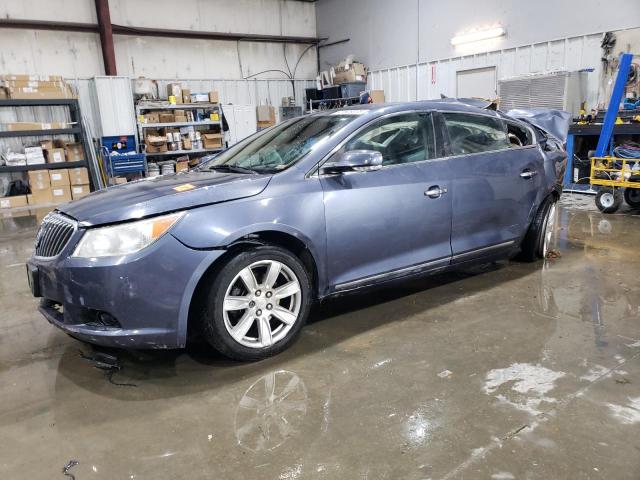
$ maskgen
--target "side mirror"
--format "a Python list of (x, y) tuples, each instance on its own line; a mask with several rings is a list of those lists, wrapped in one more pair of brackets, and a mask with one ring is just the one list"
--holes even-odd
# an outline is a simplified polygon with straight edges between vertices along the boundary
[(383, 158), (381, 153), (373, 150), (351, 150), (353, 151), (344, 152), (336, 155), (323, 165), (321, 169), (321, 173), (326, 174), (338, 174), (351, 171), (362, 171), (360, 172), (379, 170), (382, 166)]

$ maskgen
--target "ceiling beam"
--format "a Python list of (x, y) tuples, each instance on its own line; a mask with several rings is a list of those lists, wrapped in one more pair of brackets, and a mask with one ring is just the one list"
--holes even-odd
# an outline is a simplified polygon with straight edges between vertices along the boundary
[[(324, 39), (313, 37), (291, 36), (218, 32), (166, 29), (143, 27), (127, 26), (112, 24), (111, 27), (113, 35), (145, 36), (192, 39), (239, 41), (274, 43), (317, 44)], [(7, 28), (37, 30), (66, 31), (94, 33), (100, 33), (98, 24), (34, 20), (8, 19), (0, 19), (0, 28)]]

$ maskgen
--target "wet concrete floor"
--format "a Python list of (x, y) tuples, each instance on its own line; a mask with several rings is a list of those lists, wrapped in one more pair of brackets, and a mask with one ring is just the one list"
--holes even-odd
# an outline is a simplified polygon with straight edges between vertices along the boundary
[(176, 352), (121, 353), (123, 369), (110, 376), (79, 355), (92, 350), (50, 326), (37, 312), (26, 283), (23, 262), (31, 254), (36, 218), (13, 218), (0, 220), (0, 478), (63, 479), (62, 468), (72, 459), (80, 462), (68, 471), (78, 479), (565, 479), (639, 479), (640, 467), (640, 217), (630, 212), (604, 216), (593, 208), (593, 197), (563, 196), (555, 243), (561, 257), (534, 264), (506, 262), (455, 274), (440, 275), (329, 302), (313, 309), (312, 318), (294, 347), (274, 359), (251, 364), (233, 363), (199, 346)]

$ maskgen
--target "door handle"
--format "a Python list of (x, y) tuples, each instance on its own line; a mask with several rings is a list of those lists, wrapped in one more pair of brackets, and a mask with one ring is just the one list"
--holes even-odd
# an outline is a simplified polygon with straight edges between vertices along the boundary
[(438, 198), (447, 193), (448, 189), (445, 187), (441, 188), (441, 187), (436, 185), (428, 188), (424, 193), (424, 195), (429, 197), (430, 198)]
[(521, 172), (519, 176), (525, 179), (530, 179), (537, 175), (538, 173), (537, 171), (533, 171), (529, 169), (526, 169)]

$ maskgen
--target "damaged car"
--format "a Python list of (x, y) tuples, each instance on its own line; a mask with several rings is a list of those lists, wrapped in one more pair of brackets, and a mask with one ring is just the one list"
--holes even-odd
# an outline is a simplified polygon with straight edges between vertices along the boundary
[(529, 262), (546, 257), (566, 162), (562, 140), (532, 116), (522, 115), (523, 119), (456, 101), (426, 101), (400, 104), (375, 104), (321, 112), (292, 119), (249, 137), (190, 171), (115, 186), (59, 207), (44, 219), (36, 237), (34, 254), (27, 263), (28, 281), (46, 319), (76, 339), (98, 345), (136, 349), (185, 347), (188, 335), (201, 337), (224, 355), (239, 360), (256, 360), (279, 353), (295, 341), (314, 301), (409, 277), (434, 273), (516, 256)]

